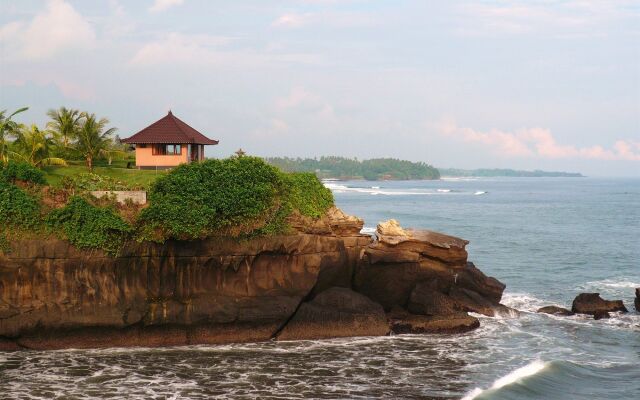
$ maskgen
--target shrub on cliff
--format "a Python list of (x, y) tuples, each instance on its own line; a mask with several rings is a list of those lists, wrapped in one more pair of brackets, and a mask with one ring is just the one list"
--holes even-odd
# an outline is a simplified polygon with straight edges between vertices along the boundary
[(102, 249), (109, 253), (116, 253), (121, 246), (124, 240), (134, 229), (111, 209), (96, 207), (80, 196), (73, 196), (65, 207), (54, 210), (47, 216), (46, 225), (52, 229), (62, 231), (68, 240), (79, 248), (89, 248)]
[(276, 168), (265, 163), (259, 158), (242, 156), (223, 159), (215, 159), (179, 166), (153, 184), (149, 196), (150, 206), (142, 211), (140, 221), (148, 227), (161, 230), (166, 236), (183, 239), (191, 239), (208, 236), (227, 228), (250, 224), (266, 214), (285, 190), (286, 185), (280, 173)]
[(13, 183), (16, 181), (21, 181), (39, 184), (45, 184), (46, 182), (45, 175), (43, 171), (25, 162), (20, 162), (10, 161), (5, 165), (0, 164), (0, 178), (9, 182)]
[(4, 180), (0, 180), (0, 222), (2, 230), (9, 229), (15, 227), (27, 229), (35, 229), (40, 223), (40, 206), (37, 199), (18, 187)]
[(289, 197), (292, 208), (297, 210), (303, 215), (314, 218), (318, 218), (324, 214), (334, 203), (334, 199), (331, 190), (325, 187), (313, 173), (293, 173), (285, 175), (287, 180), (291, 187)]
[(178, 167), (156, 181), (149, 194), (150, 206), (142, 211), (139, 221), (142, 227), (144, 239), (152, 237), (159, 240), (169, 237), (181, 239), (195, 239), (217, 234), (228, 234), (235, 236), (246, 234), (266, 234), (281, 233), (286, 230), (286, 218), (295, 208), (305, 215), (317, 218), (325, 212), (333, 203), (331, 192), (323, 186), (313, 174), (285, 174), (257, 157), (240, 156), (220, 160), (214, 159)]

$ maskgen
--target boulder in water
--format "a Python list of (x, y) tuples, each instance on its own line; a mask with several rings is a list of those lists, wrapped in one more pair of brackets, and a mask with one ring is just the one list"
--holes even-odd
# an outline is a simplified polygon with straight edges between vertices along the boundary
[(597, 311), (592, 315), (594, 316), (594, 320), (606, 319), (610, 318), (610, 314), (608, 312), (604, 311)]
[(636, 288), (635, 290), (635, 294), (636, 296), (634, 302), (636, 310), (640, 312), (640, 288)]
[(571, 311), (565, 308), (556, 306), (544, 306), (546, 307), (539, 308), (536, 313), (542, 313), (554, 315), (569, 316), (571, 316), (575, 314)]
[(389, 320), (389, 326), (392, 332), (399, 334), (421, 334), (430, 333), (434, 334), (449, 333), (464, 333), (478, 328), (480, 324), (478, 319), (464, 312), (457, 312), (452, 314), (431, 316), (411, 314), (400, 308), (395, 308), (388, 314)]
[(574, 300), (572, 304), (572, 312), (577, 313), (595, 315), (596, 312), (615, 312), (619, 311), (624, 312), (628, 311), (624, 305), (622, 300), (613, 300), (611, 301), (602, 299), (598, 293), (580, 293)]

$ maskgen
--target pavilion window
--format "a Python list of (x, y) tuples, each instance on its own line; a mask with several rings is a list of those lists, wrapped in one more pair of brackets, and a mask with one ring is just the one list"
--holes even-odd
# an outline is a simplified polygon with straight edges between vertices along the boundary
[(182, 153), (182, 149), (181, 144), (154, 144), (152, 155), (179, 155)]

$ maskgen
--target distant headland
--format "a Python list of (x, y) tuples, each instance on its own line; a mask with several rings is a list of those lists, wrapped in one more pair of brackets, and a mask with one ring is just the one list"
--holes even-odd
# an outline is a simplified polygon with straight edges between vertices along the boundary
[(474, 169), (470, 170), (451, 168), (438, 168), (439, 171), (442, 177), (585, 177), (581, 173), (567, 172), (549, 171), (535, 170), (531, 171), (508, 169)]
[(529, 171), (506, 169), (475, 169), (471, 170), (451, 168), (437, 168), (424, 162), (415, 162), (391, 158), (379, 158), (364, 160), (352, 158), (333, 156), (324, 156), (317, 158), (268, 157), (264, 160), (287, 172), (312, 172), (322, 179), (330, 179), (353, 180), (361, 179), (368, 180), (435, 180), (444, 177), (585, 177), (581, 174), (569, 172), (553, 172), (537, 170)]
[(390, 158), (380, 158), (364, 160), (334, 156), (323, 156), (319, 158), (304, 158), (273, 157), (265, 158), (265, 161), (287, 172), (312, 172), (322, 179), (338, 179), (347, 180), (354, 179), (377, 180), (433, 180), (441, 178), (438, 169), (424, 162), (415, 162)]

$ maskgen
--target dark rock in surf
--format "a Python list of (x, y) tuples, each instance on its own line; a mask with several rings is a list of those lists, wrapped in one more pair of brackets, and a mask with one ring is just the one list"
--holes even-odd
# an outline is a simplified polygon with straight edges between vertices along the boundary
[(604, 311), (597, 311), (593, 314), (594, 320), (606, 319), (610, 318), (610, 314), (608, 312)]
[(366, 297), (347, 288), (333, 287), (321, 293), (309, 302), (302, 303), (292, 318), (275, 338), (279, 340), (298, 340), (361, 336), (383, 336), (388, 334), (389, 330), (387, 319), (382, 306)]
[(479, 327), (480, 324), (478, 319), (463, 312), (458, 312), (446, 315), (435, 315), (431, 316), (411, 314), (404, 310), (399, 308), (395, 308), (388, 313), (389, 322), (389, 326), (392, 332), (396, 334), (442, 334), (463, 333), (471, 331)]
[(571, 311), (565, 308), (556, 306), (544, 306), (546, 307), (539, 308), (536, 313), (542, 313), (554, 315), (569, 316), (571, 316), (575, 314)]
[(640, 288), (636, 288), (635, 290), (635, 294), (636, 296), (634, 301), (635, 309), (640, 312)]
[(624, 312), (628, 311), (621, 300), (614, 300), (610, 301), (602, 299), (598, 293), (580, 293), (574, 300), (572, 304), (572, 312), (577, 313), (595, 315), (596, 312), (615, 312), (619, 311)]

